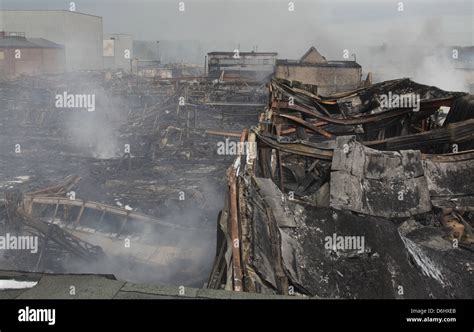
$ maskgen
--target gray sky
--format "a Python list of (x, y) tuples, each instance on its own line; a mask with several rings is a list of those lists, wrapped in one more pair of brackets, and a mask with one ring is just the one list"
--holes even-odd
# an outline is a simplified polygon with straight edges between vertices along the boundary
[[(292, 0), (138, 0), (75, 0), (76, 11), (103, 17), (104, 33), (130, 33), (135, 40), (174, 41), (174, 49), (168, 46), (172, 61), (203, 63), (204, 55), (210, 51), (230, 51), (238, 47), (241, 51), (251, 51), (256, 44), (259, 51), (274, 51), (279, 53), (279, 58), (298, 59), (312, 44), (329, 60), (342, 60), (345, 48), (351, 54), (355, 54), (365, 73), (371, 71), (380, 73), (379, 79), (410, 77), (422, 83), (435, 85), (447, 89), (467, 91), (472, 78), (472, 71), (459, 72), (445, 69), (459, 65), (449, 60), (449, 49), (454, 46), (474, 46), (474, 0), (314, 0), (310, 1)], [(70, 0), (0, 0), (0, 9), (45, 9), (68, 10)], [(181, 13), (178, 9), (180, 1), (185, 2), (185, 11)], [(290, 1), (294, 1), (295, 9), (292, 13), (287, 7)], [(382, 53), (373, 48), (385, 44)], [(398, 11), (399, 2), (403, 2), (403, 11)], [(467, 66), (474, 69), (473, 58)], [(171, 43), (160, 43), (163, 48)]]
[[(288, 1), (274, 0), (260, 0), (246, 1), (224, 0), (213, 1), (197, 0), (182, 0), (185, 4), (185, 12), (178, 12), (178, 0), (75, 0), (76, 11), (102, 16), (104, 20), (104, 32), (130, 33), (137, 40), (189, 40), (205, 42), (206, 45), (215, 45), (216, 49), (235, 48), (240, 44), (242, 50), (249, 49), (258, 44), (259, 50), (278, 51), (282, 57), (298, 57), (313, 44), (325, 55), (336, 59), (341, 57), (343, 48), (356, 52), (370, 45), (375, 45), (384, 43), (408, 45), (420, 42), (419, 38), (426, 39), (422, 33), (427, 31), (432, 44), (473, 45), (473, 0), (404, 0), (404, 12), (398, 12), (398, 1), (388, 0), (320, 0), (306, 1), (294, 0), (295, 12), (288, 11)], [(0, 0), (0, 7), (7, 9), (68, 9), (70, 0)], [(430, 31), (434, 26), (436, 31)]]

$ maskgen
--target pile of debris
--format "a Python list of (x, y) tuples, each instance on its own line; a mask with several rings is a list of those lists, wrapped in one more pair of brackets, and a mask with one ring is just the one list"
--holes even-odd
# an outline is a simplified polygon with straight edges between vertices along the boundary
[(315, 296), (327, 298), (473, 298), (474, 238), (474, 104), (474, 97), (465, 93), (449, 92), (416, 83), (408, 79), (398, 79), (327, 97), (316, 96), (309, 87), (293, 82), (273, 80), (269, 86), (271, 96), (267, 109), (260, 115), (258, 124), (241, 137), (250, 147), (243, 155), (238, 157), (228, 171), (228, 195), (218, 223), (219, 235), (214, 266), (208, 281), (209, 288), (272, 294)]
[[(154, 282), (194, 286), (203, 286), (212, 264), (212, 253), (215, 241), (215, 219), (221, 205), (225, 186), (225, 171), (234, 156), (218, 154), (218, 143), (225, 140), (238, 140), (239, 134), (264, 108), (268, 93), (263, 83), (222, 82), (191, 79), (170, 80), (97, 72), (77, 72), (68, 74), (25, 77), (0, 83), (0, 140), (0, 193), (5, 194), (12, 190), (18, 193), (16, 214), (8, 214), (11, 205), (7, 197), (0, 201), (0, 230), (21, 235), (33, 224), (38, 230), (48, 228), (50, 233), (40, 232), (40, 251), (24, 260), (18, 259), (19, 252), (0, 260), (0, 268), (46, 272), (111, 273), (122, 279), (137, 282)], [(104, 255), (97, 257), (93, 255), (73, 255), (65, 240), (61, 250), (50, 247), (59, 239), (71, 239), (70, 247), (79, 242), (85, 249), (100, 247)], [(57, 103), (61, 96), (84, 96), (83, 101), (95, 100), (93, 105)], [(10, 220), (18, 226), (13, 232)]]

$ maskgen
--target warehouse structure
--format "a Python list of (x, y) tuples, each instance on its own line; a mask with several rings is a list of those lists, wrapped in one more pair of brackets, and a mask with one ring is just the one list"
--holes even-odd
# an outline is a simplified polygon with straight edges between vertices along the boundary
[(2, 10), (0, 13), (0, 31), (17, 31), (24, 32), (28, 38), (43, 38), (57, 44), (64, 45), (67, 71), (86, 70), (103, 70), (103, 26), (102, 17), (70, 11), (58, 10)]
[(304, 84), (308, 84), (317, 86), (317, 93), (324, 95), (328, 95), (333, 93), (351, 90), (359, 87), (361, 83), (362, 68), (356, 61), (329, 61), (317, 51), (315, 47), (312, 47), (298, 60), (278, 59), (276, 63), (275, 77), (291, 81), (298, 81)]
[(112, 33), (110, 34), (104, 34), (103, 45), (104, 69), (122, 69), (126, 71), (130, 71), (131, 67), (131, 59), (133, 59), (133, 37), (128, 34), (122, 34)]
[(10, 32), (0, 31), (0, 77), (9, 77), (24, 74), (59, 73), (65, 71), (65, 58), (63, 46), (41, 38), (26, 38), (25, 34), (20, 32)]
[(271, 52), (239, 52), (236, 50), (233, 52), (212, 52), (208, 53), (208, 77), (219, 78), (226, 80), (232, 80), (236, 79), (245, 80), (260, 80), (271, 76), (274, 72), (277, 53)]

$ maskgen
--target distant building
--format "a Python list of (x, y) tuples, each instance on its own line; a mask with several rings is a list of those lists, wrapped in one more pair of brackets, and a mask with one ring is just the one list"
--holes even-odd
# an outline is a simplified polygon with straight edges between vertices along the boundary
[(208, 76), (212, 78), (220, 78), (224, 80), (262, 80), (270, 76), (274, 73), (277, 53), (271, 52), (210, 52), (208, 55)]
[(0, 77), (13, 76), (24, 74), (58, 73), (65, 71), (65, 54), (63, 46), (42, 38), (26, 38), (25, 34), (21, 32), (8, 32), (0, 31)]
[(28, 38), (44, 38), (55, 43), (63, 45), (65, 53), (67, 71), (86, 70), (99, 70), (103, 69), (103, 38), (102, 17), (70, 11), (58, 10), (0, 10), (0, 31), (20, 31), (25, 32)]
[(161, 64), (160, 54), (160, 50), (159, 41), (151, 41), (133, 40), (133, 50), (134, 58), (141, 60), (150, 60), (157, 61)]
[(298, 60), (277, 59), (276, 64), (275, 77), (292, 81), (298, 81), (304, 84), (316, 85), (318, 93), (322, 95), (326, 95), (338, 92), (345, 91), (357, 88), (361, 85), (362, 68), (356, 61), (329, 61), (317, 51), (315, 47), (312, 47)]
[(131, 68), (131, 59), (133, 59), (133, 36), (126, 34), (104, 34), (103, 45), (104, 69), (122, 69), (129, 72)]
[(153, 77), (165, 79), (173, 78), (173, 73), (171, 68), (167, 68), (161, 64), (159, 60), (140, 60), (135, 58), (132, 62), (132, 73), (138, 75), (138, 76)]

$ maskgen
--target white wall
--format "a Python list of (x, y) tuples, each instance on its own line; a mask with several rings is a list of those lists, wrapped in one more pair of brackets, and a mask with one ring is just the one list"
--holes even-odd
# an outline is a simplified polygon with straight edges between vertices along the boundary
[[(130, 71), (130, 61), (133, 57), (133, 38), (131, 35), (123, 34), (104, 34), (104, 40), (114, 38), (114, 57), (104, 57), (104, 69), (122, 69), (126, 71)], [(128, 59), (125, 58), (125, 50), (129, 50), (130, 58)]]
[(27, 38), (44, 38), (51, 41), (65, 46), (66, 60), (66, 66), (68, 71), (82, 70), (99, 70), (103, 68), (102, 48), (103, 30), (101, 17), (74, 12), (66, 11), (0, 11), (0, 31), (12, 31), (25, 32)]

